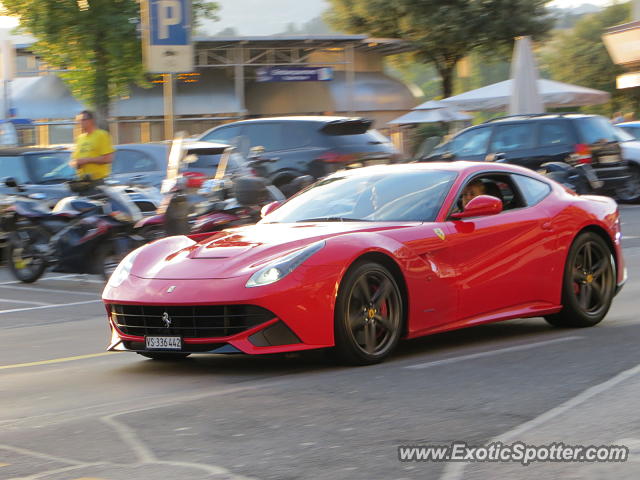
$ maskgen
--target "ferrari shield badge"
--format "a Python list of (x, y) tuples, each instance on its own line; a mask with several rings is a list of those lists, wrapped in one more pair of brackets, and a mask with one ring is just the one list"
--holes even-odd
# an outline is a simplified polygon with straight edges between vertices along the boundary
[(443, 230), (439, 228), (435, 228), (434, 231), (438, 237), (442, 240), (445, 240), (446, 235), (445, 234)]

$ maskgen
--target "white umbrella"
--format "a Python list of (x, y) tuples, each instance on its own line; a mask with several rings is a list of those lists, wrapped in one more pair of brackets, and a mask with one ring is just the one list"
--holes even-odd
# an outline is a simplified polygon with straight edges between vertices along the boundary
[(421, 123), (450, 122), (471, 120), (472, 116), (459, 112), (450, 106), (439, 101), (431, 100), (417, 106), (408, 113), (401, 116), (389, 122), (390, 125), (395, 125)]
[(516, 38), (511, 68), (512, 89), (510, 99), (508, 112), (510, 115), (523, 114), (532, 114), (543, 113), (545, 109), (539, 90), (538, 83), (539, 78), (537, 65), (532, 51), (530, 38), (526, 36)]
[(421, 123), (450, 122), (457, 121), (471, 120), (471, 116), (461, 113), (451, 109), (436, 109), (432, 110), (413, 110), (387, 123), (393, 125)]
[[(582, 106), (606, 103), (610, 98), (610, 94), (607, 92), (545, 79), (539, 79), (537, 83), (542, 100), (546, 107)], [(513, 80), (506, 80), (444, 99), (440, 101), (460, 110), (471, 111), (496, 111), (505, 110), (509, 103)]]

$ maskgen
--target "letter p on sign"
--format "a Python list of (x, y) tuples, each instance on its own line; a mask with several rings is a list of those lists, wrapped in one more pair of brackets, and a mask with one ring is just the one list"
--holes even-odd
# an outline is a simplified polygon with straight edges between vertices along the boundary
[(177, 0), (158, 0), (158, 39), (165, 39), (169, 38), (169, 27), (175, 25), (179, 25), (182, 21), (181, 3)]

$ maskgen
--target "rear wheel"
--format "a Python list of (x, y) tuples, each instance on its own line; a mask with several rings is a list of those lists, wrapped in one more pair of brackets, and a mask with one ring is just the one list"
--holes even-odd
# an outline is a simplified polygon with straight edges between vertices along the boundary
[(348, 363), (361, 365), (377, 363), (386, 358), (395, 348), (400, 338), (403, 325), (403, 305), (399, 288), (395, 279), (388, 269), (377, 263), (368, 262), (357, 264), (348, 271), (340, 286), (335, 311), (335, 348), (339, 358)]
[(46, 234), (35, 227), (26, 227), (10, 234), (7, 241), (6, 253), (8, 266), (15, 278), (25, 283), (32, 283), (38, 280), (42, 275), (46, 268), (46, 261), (42, 254), (37, 251), (37, 246), (46, 247), (48, 238)]
[(165, 361), (177, 361), (182, 360), (188, 357), (191, 353), (182, 353), (178, 352), (174, 353), (166, 352), (136, 352), (140, 355), (144, 357), (156, 360)]
[(562, 298), (563, 308), (559, 313), (545, 317), (551, 325), (566, 327), (589, 327), (597, 324), (604, 318), (610, 307), (615, 292), (616, 282), (616, 271), (615, 264), (611, 250), (604, 240), (598, 235), (592, 232), (580, 234), (571, 246), (565, 267)]

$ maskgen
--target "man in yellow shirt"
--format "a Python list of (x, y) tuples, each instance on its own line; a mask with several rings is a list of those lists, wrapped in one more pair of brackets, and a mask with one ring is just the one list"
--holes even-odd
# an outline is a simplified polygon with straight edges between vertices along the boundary
[(86, 110), (77, 115), (76, 120), (80, 125), (82, 133), (77, 137), (75, 147), (70, 165), (76, 169), (79, 177), (84, 179), (87, 175), (94, 180), (102, 180), (110, 174), (114, 151), (109, 133), (96, 127), (94, 115), (91, 111)]

